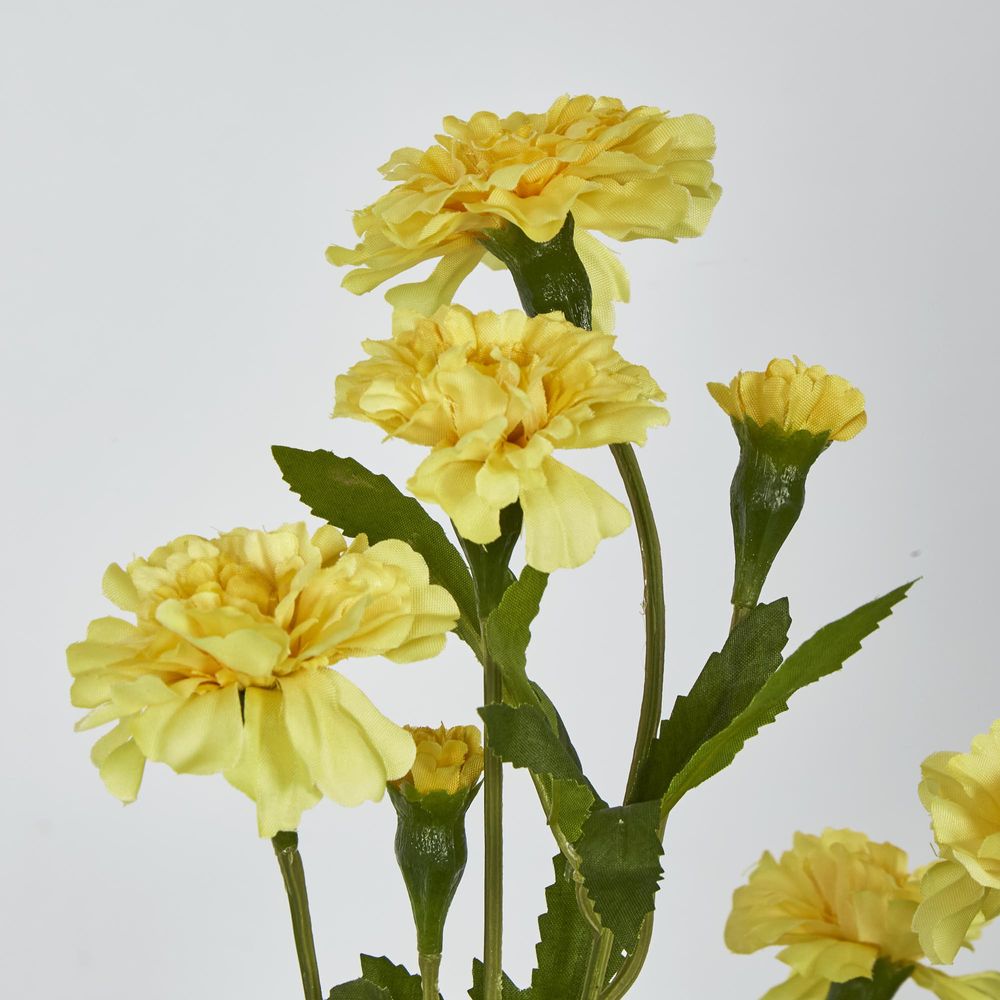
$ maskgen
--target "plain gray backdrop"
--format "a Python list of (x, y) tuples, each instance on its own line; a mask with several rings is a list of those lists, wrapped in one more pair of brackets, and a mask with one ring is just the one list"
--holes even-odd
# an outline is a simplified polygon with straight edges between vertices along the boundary
[[(868, 395), (870, 426), (856, 441), (832, 447), (811, 474), (806, 512), (774, 569), (765, 597), (791, 596), (794, 643), (828, 620), (916, 575), (923, 582), (844, 672), (807, 691), (720, 776), (685, 799), (669, 827), (654, 950), (634, 997), (754, 1000), (786, 973), (771, 955), (730, 956), (721, 938), (732, 892), (764, 849), (785, 850), (794, 831), (849, 825), (906, 847), (916, 865), (932, 858), (927, 819), (915, 795), (921, 758), (936, 749), (962, 749), (1000, 713), (996, 655), (997, 173), (996, 2), (508, 2), (504, 3), (4, 2), (0, 16), (0, 327), (3, 333), (3, 798), (0, 983), (5, 996), (98, 1000), (296, 997), (299, 987), (285, 900), (269, 843), (257, 839), (252, 804), (219, 778), (183, 778), (152, 764), (137, 804), (124, 809), (105, 792), (87, 756), (94, 736), (74, 734), (63, 648), (110, 608), (99, 593), (102, 570), (182, 533), (277, 524), (307, 516), (272, 465), (270, 444), (335, 448), (404, 483), (423, 453), (407, 444), (381, 445), (376, 427), (329, 419), (334, 376), (360, 357), (359, 340), (389, 334), (389, 310), (379, 292), (355, 299), (322, 257), (326, 243), (352, 241), (350, 213), (387, 189), (375, 170), (397, 146), (430, 144), (444, 114), (543, 109), (561, 92), (588, 93), (708, 115), (718, 127), (717, 177), (725, 191), (706, 237), (673, 245), (648, 241), (618, 247), (632, 279), (633, 302), (617, 314), (622, 354), (649, 367), (668, 392), (672, 426), (655, 432), (642, 456), (665, 542), (668, 612), (667, 699), (686, 690), (727, 629), (731, 560), (728, 494), (737, 442), (703, 384), (793, 352), (851, 378)], [(560, 704), (590, 773), (608, 799), (621, 795), (642, 679), (641, 580), (633, 535), (606, 542), (583, 570), (554, 575), (532, 645), (530, 668)], [(407, 902), (392, 857), (394, 818), (388, 802), (347, 811), (325, 802), (304, 817), (301, 832), (325, 984), (356, 977), (361, 950), (415, 965)], [(345, 671), (399, 722), (474, 721), (481, 676), (469, 652), (453, 639), (437, 661), (409, 666), (358, 660)], [(506, 969), (526, 984), (553, 849), (525, 774), (507, 779)], [(462, 997), (480, 944), (481, 864), (474, 855), (449, 923), (443, 990)], [(509, 277), (479, 270), (458, 295), (473, 309), (516, 306)], [(963, 972), (1000, 965), (1000, 927), (958, 966)], [(604, 450), (573, 462), (620, 495), (612, 462)], [(482, 830), (478, 804), (469, 818), (473, 844)]]

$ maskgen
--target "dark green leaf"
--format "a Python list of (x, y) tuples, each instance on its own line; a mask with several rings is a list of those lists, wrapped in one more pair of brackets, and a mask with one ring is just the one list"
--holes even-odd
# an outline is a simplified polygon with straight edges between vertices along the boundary
[(531, 637), (530, 626), (537, 614), (547, 583), (548, 576), (526, 565), (518, 579), (507, 588), (499, 604), (486, 621), (486, 638), (491, 654), (500, 666), (508, 699), (516, 704), (533, 701), (526, 674), (526, 651)]
[(788, 699), (800, 689), (841, 668), (845, 660), (861, 649), (861, 641), (877, 629), (880, 622), (890, 615), (893, 607), (903, 599), (912, 585), (910, 582), (862, 606), (840, 619), (825, 626), (789, 656), (763, 685), (747, 706), (724, 728), (702, 744), (670, 783), (663, 803), (667, 812), (690, 790), (728, 766), (749, 739), (788, 708)]
[(411, 974), (403, 966), (394, 964), (387, 957), (375, 957), (363, 954), (360, 959), (364, 979), (388, 991), (393, 1000), (421, 1000), (422, 994), (421, 979), (419, 975)]
[(376, 985), (365, 979), (360, 978), (334, 986), (329, 995), (329, 1000), (396, 1000), (389, 991)]
[(492, 705), (478, 710), (486, 725), (491, 747), (507, 762), (516, 767), (527, 768), (534, 774), (552, 780), (547, 783), (553, 809), (552, 821), (557, 821), (566, 837), (572, 842), (579, 837), (584, 822), (595, 802), (601, 806), (605, 805), (580, 768), (579, 761), (566, 737), (564, 742), (558, 730), (553, 728), (541, 709), (533, 705), (521, 705), (516, 708), (505, 705)]
[[(515, 985), (505, 973), (501, 973), (502, 977), (502, 992), (503, 1000), (533, 1000), (532, 990), (522, 990)], [(471, 1000), (482, 1000), (484, 993), (483, 975), (484, 969), (482, 962), (474, 958), (473, 965), (473, 985), (468, 992)]]
[(602, 809), (592, 812), (584, 825), (583, 833), (576, 846), (581, 858), (581, 869), (587, 890), (604, 927), (615, 934), (617, 948), (632, 951), (643, 920), (654, 907), (654, 899), (663, 871), (659, 859), (663, 852), (658, 830), (660, 807), (658, 800)]
[(646, 801), (660, 798), (700, 746), (730, 725), (779, 666), (790, 623), (787, 598), (753, 608), (728, 637), (721, 651), (711, 655), (688, 695), (677, 697), (670, 717), (661, 724), (660, 732), (643, 764), (637, 788), (637, 799)]
[(536, 947), (536, 967), (532, 974), (531, 985), (531, 1000), (562, 1000), (579, 997), (583, 988), (593, 936), (593, 931), (583, 918), (577, 900), (576, 884), (571, 867), (562, 855), (557, 855), (553, 860), (556, 881), (545, 890), (546, 910), (539, 918), (540, 941)]
[(373, 473), (353, 459), (343, 458), (325, 450), (309, 451), (274, 445), (272, 452), (285, 480), (313, 513), (352, 536), (365, 533), (372, 544), (393, 538), (405, 541), (424, 557), (429, 569), (431, 580), (449, 590), (463, 615), (455, 632), (479, 654), (479, 637), (473, 581), (463, 558), (439, 525), (416, 500), (401, 493), (387, 477)]

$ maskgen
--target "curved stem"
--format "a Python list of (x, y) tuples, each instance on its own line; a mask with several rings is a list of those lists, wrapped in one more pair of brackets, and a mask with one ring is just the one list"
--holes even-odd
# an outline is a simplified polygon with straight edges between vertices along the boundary
[(662, 713), (662, 702), (666, 630), (663, 568), (660, 542), (648, 494), (634, 449), (628, 444), (618, 444), (610, 446), (631, 504), (638, 537), (643, 570), (646, 647), (643, 691), (632, 761), (626, 786), (625, 805), (634, 801), (640, 769), (656, 737)]
[(293, 831), (281, 831), (271, 839), (288, 897), (296, 949), (302, 981), (305, 1000), (322, 1000), (322, 991), (314, 942), (303, 865), (298, 849), (298, 834)]
[(634, 950), (628, 957), (613, 981), (604, 991), (599, 994), (599, 1000), (621, 1000), (636, 981), (648, 956), (652, 939), (653, 919), (653, 914), (649, 913), (641, 925), (640, 934)]
[(592, 947), (582, 993), (581, 1000), (596, 1000), (600, 997), (614, 943), (614, 935), (609, 931), (605, 929), (596, 934)]

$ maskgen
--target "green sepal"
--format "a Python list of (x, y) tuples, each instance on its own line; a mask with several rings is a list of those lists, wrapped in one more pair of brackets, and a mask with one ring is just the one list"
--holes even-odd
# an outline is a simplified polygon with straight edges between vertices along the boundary
[(843, 983), (832, 983), (827, 996), (827, 1000), (891, 1000), (902, 986), (910, 977), (914, 969), (914, 965), (897, 965), (884, 958), (876, 962), (872, 971), (872, 977), (859, 977)]
[(441, 790), (422, 795), (409, 782), (386, 786), (397, 815), (397, 830), (395, 840), (395, 854), (409, 895), (417, 936), (418, 951), (422, 954), (438, 955), (442, 953), (444, 928), (450, 906), (464, 872), (468, 857), (465, 816), (480, 787), (480, 782), (453, 795)]
[(748, 609), (756, 604), (773, 561), (796, 523), (804, 506), (806, 477), (812, 465), (829, 443), (828, 433), (814, 434), (805, 430), (787, 433), (771, 422), (760, 428), (752, 419), (732, 420), (740, 448), (740, 457), (731, 486), (730, 497), (735, 553), (735, 564), (732, 602), (737, 608)]
[(490, 252), (505, 264), (512, 276), (525, 312), (530, 316), (557, 311), (562, 312), (567, 320), (582, 329), (590, 330), (592, 292), (589, 278), (573, 244), (574, 222), (572, 215), (568, 214), (562, 229), (552, 240), (538, 243), (532, 240), (516, 225), (508, 223), (480, 234), (480, 239)]
[(488, 543), (476, 543), (462, 537), (455, 527), (456, 534), (471, 569), (479, 619), (485, 621), (500, 603), (506, 591), (515, 582), (509, 567), (509, 563), (520, 534), (523, 521), (523, 512), (519, 503), (515, 502), (502, 509), (499, 514), (500, 533), (496, 539)]
[(428, 566), (431, 582), (444, 586), (453, 596), (462, 613), (455, 631), (479, 656), (480, 648), (473, 580), (460, 553), (448, 539), (443, 529), (416, 500), (401, 493), (387, 477), (372, 472), (353, 459), (341, 457), (324, 450), (308, 451), (277, 445), (272, 447), (272, 453), (285, 481), (313, 513), (352, 536), (364, 533), (372, 544), (389, 539), (401, 539), (422, 555)]

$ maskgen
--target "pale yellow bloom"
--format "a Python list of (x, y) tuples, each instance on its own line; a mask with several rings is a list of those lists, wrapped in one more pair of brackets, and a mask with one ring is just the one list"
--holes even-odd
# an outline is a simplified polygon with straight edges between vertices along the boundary
[(931, 817), (932, 827), (942, 860), (928, 870), (923, 883), (924, 900), (918, 911), (915, 924), (925, 951), (936, 961), (951, 962), (963, 942), (968, 926), (982, 914), (991, 917), (1000, 912), (1000, 723), (998, 719), (988, 733), (976, 736), (968, 753), (936, 753), (924, 760), (919, 795)]
[(862, 977), (870, 979), (875, 962), (882, 958), (899, 966), (917, 966), (913, 979), (943, 998), (981, 1000), (985, 997), (1000, 997), (1000, 978), (992, 973), (953, 978), (920, 965), (924, 955), (911, 921), (921, 898), (920, 873), (910, 873), (905, 852), (888, 843), (876, 843), (855, 831), (827, 829), (819, 836), (796, 833), (792, 849), (777, 859), (765, 852), (746, 884), (736, 890), (725, 932), (727, 947), (741, 954), (776, 945), (784, 946), (777, 957), (793, 969), (790, 979), (767, 993), (764, 1000), (825, 1000), (831, 984)]
[(401, 780), (412, 784), (418, 793), (427, 794), (436, 791), (443, 791), (451, 795), (470, 788), (480, 779), (484, 765), (484, 755), (480, 730), (474, 726), (455, 726), (447, 729), (442, 725), (437, 728), (405, 726), (416, 744), (416, 757), (409, 773)]
[(477, 236), (509, 221), (522, 229), (534, 242), (548, 241), (558, 234), (570, 212), (575, 216), (575, 243), (593, 284), (595, 326), (610, 330), (611, 299), (628, 300), (627, 278), (615, 255), (587, 231), (597, 231), (619, 241), (650, 237), (673, 241), (703, 234), (722, 191), (713, 181), (714, 129), (708, 119), (695, 115), (672, 116), (652, 106), (627, 109), (618, 99), (562, 96), (543, 114), (514, 113), (503, 119), (490, 112), (479, 112), (466, 121), (448, 116), (434, 146), (425, 150), (406, 148), (395, 151), (380, 172), (395, 186), (372, 205), (354, 213), (354, 229), (362, 241), (353, 249), (331, 245), (326, 255), (334, 265), (353, 265), (343, 284), (354, 293), (365, 292), (430, 258), (441, 258), (429, 280), (395, 287), (387, 296), (392, 304), (428, 314), (451, 300), (457, 288), (486, 253)]
[(774, 358), (763, 372), (741, 371), (729, 384), (709, 383), (708, 388), (713, 398), (731, 418), (742, 421), (748, 418), (762, 428), (770, 424), (787, 433), (805, 430), (813, 434), (827, 434), (830, 441), (845, 441), (855, 436), (865, 427), (867, 419), (863, 394), (840, 376), (831, 375), (821, 366), (807, 366), (797, 356), (792, 360)]
[(261, 836), (296, 828), (302, 812), (325, 795), (346, 806), (381, 798), (386, 780), (400, 777), (410, 769), (416, 752), (411, 735), (382, 715), (356, 685), (330, 667), (347, 658), (382, 655), (402, 664), (437, 654), (459, 614), (454, 601), (445, 589), (430, 584), (424, 559), (402, 541), (390, 540), (370, 546), (363, 535), (349, 545), (336, 527), (321, 527), (312, 537), (301, 522), (270, 531), (235, 529), (212, 539), (186, 535), (123, 568), (112, 564), (104, 578), (104, 592), (121, 610), (135, 614), (135, 624), (115, 617), (92, 621), (86, 640), (68, 647), (74, 705), (92, 710), (76, 727), (87, 730), (113, 721), (117, 725), (97, 741), (91, 755), (110, 791), (125, 803), (136, 799), (146, 760), (163, 761), (179, 773), (219, 773), (256, 802)]
[(407, 484), (415, 497), (441, 505), (466, 540), (485, 544), (500, 536), (500, 509), (519, 501), (523, 509), (528, 564), (545, 572), (586, 563), (601, 540), (623, 532), (631, 522), (626, 508), (592, 481), (551, 457), (555, 448), (576, 449), (629, 441), (644, 444), (647, 428), (668, 423), (667, 411), (653, 402), (666, 398), (645, 368), (629, 364), (614, 350), (614, 337), (578, 329), (557, 313), (530, 318), (520, 311), (474, 314), (460, 306), (445, 306), (429, 318), (407, 311), (396, 311), (390, 340), (364, 342), (368, 358), (337, 379), (335, 415), (371, 421), (392, 436), (433, 449)]

